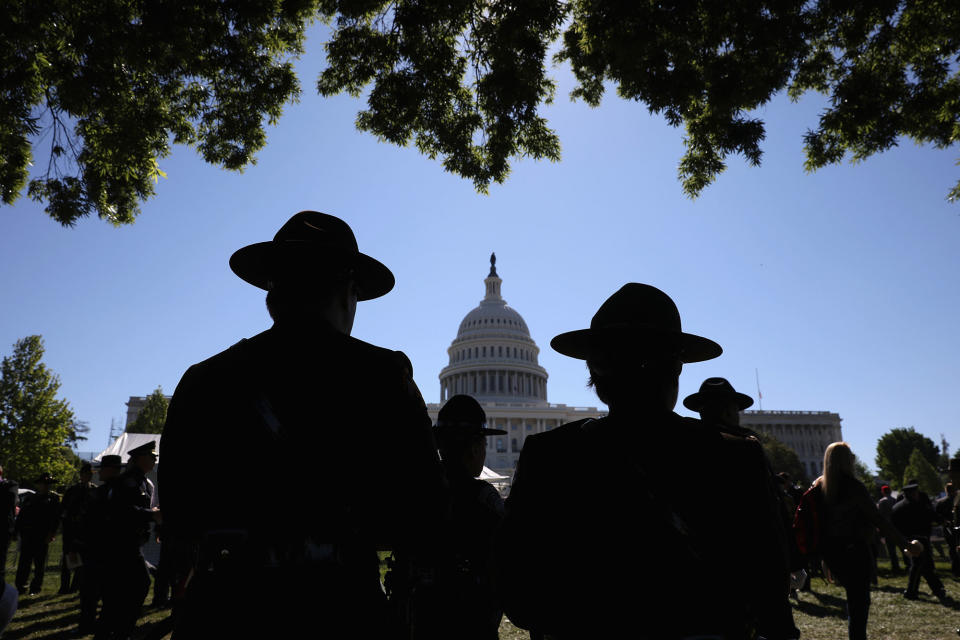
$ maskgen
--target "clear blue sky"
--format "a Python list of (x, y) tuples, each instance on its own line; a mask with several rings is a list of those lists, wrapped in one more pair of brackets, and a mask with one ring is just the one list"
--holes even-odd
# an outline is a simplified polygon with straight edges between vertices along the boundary
[(362, 250), (385, 262), (396, 274), (397, 286), (387, 297), (360, 304), (354, 336), (408, 353), (426, 401), (439, 400), (439, 372), (461, 318), (481, 300), (490, 251), (496, 251), (505, 300), (525, 317), (549, 375), (550, 401), (596, 406), (582, 363), (553, 353), (548, 341), (559, 332), (585, 327), (601, 302), (628, 280), (653, 284), (674, 297), (686, 330), (713, 338), (725, 348), (722, 358), (684, 368), (680, 398), (695, 391), (706, 376), (727, 376), (737, 389), (756, 397), (755, 370), (759, 370), (764, 409), (836, 411), (843, 419), (843, 436), (871, 467), (878, 437), (889, 428), (912, 425), (938, 443), (943, 432), (954, 451), (960, 446), (955, 390), (960, 377), (958, 330), (960, 207), (943, 200), (960, 173), (954, 163), (959, 153), (904, 145), (856, 166), (845, 164), (808, 175), (803, 172), (802, 133), (815, 123), (820, 103), (815, 96), (795, 105), (781, 97), (760, 112), (768, 130), (762, 167), (752, 168), (738, 158), (696, 202), (684, 198), (676, 174), (683, 134), (636, 104), (609, 95), (598, 110), (566, 99), (572, 84), (567, 68), (554, 70), (561, 87), (555, 104), (544, 111), (564, 144), (561, 163), (520, 161), (507, 182), (485, 196), (416, 151), (380, 143), (352, 126), (361, 102), (349, 98), (321, 99), (312, 90), (323, 61), (319, 28), (298, 66), (305, 91), (301, 103), (288, 107), (255, 166), (235, 174), (205, 164), (191, 148), (179, 148), (160, 165), (167, 174), (135, 225), (119, 229), (93, 218), (63, 229), (26, 198), (0, 212), (0, 353), (7, 355), (18, 338), (41, 333), (48, 347), (45, 362), (62, 378), (61, 394), (92, 430), (81, 451), (106, 447), (111, 418), (123, 419), (127, 397), (148, 394), (159, 385), (171, 393), (186, 367), (270, 326), (261, 292), (238, 279), (228, 269), (229, 254), (245, 244), (269, 239), (290, 215), (305, 208), (339, 215), (353, 227)]

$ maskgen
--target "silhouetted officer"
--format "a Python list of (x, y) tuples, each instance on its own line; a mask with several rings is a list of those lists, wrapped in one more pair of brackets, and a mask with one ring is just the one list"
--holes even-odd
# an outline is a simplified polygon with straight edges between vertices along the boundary
[(103, 594), (106, 567), (111, 548), (113, 537), (109, 530), (107, 504), (113, 481), (122, 471), (122, 458), (118, 455), (111, 454), (102, 456), (98, 469), (98, 476), (101, 483), (91, 492), (87, 506), (82, 517), (81, 524), (84, 534), (84, 543), (80, 550), (82, 565), (80, 569), (80, 618), (77, 630), (77, 635), (93, 634), (96, 629), (97, 606)]
[(902, 488), (905, 499), (900, 501), (893, 507), (891, 519), (894, 526), (907, 538), (919, 540), (923, 547), (923, 551), (919, 556), (911, 558), (907, 588), (902, 595), (908, 599), (917, 599), (921, 576), (925, 579), (933, 592), (941, 600), (945, 600), (947, 596), (942, 582), (936, 574), (930, 541), (932, 524), (938, 521), (939, 517), (934, 510), (928, 497), (919, 490), (919, 485), (916, 480), (910, 480)]
[[(359, 251), (352, 231), (341, 219), (308, 210), (293, 215), (271, 241), (246, 246), (232, 255), (229, 266), (242, 280), (268, 291), (267, 304), (274, 326), (187, 370), (173, 395), (162, 438), (164, 460), (160, 470), (166, 534), (195, 545), (197, 558), (182, 606), (177, 606), (176, 638), (299, 636), (304, 628), (324, 637), (385, 637), (398, 632), (380, 584), (377, 549), (425, 546), (439, 529), (445, 503), (442, 474), (425, 406), (416, 385), (405, 369), (405, 356), (350, 337), (357, 302), (385, 295), (394, 285), (394, 276), (384, 265)], [(196, 479), (220, 467), (212, 460), (256, 461), (262, 478), (283, 478), (298, 491), (278, 491), (267, 482), (249, 483), (242, 492)]]
[(85, 534), (83, 527), (83, 521), (92, 493), (96, 487), (91, 481), (93, 473), (91, 463), (84, 463), (79, 471), (80, 481), (66, 490), (61, 503), (62, 535), (61, 582), (59, 594), (67, 594), (78, 590), (80, 582), (80, 554), (84, 544)]
[[(793, 535), (786, 535), (791, 529), (796, 503), (787, 497), (764, 454), (768, 475), (766, 486), (730, 487), (735, 500), (746, 500), (779, 516), (778, 522), (768, 524), (767, 528), (778, 529), (778, 537), (782, 542), (784, 556), (787, 560), (782, 578), (784, 589), (779, 596), (774, 591), (769, 594), (769, 600), (761, 606), (765, 613), (769, 613), (768, 632), (775, 631), (777, 637), (796, 638), (801, 634), (794, 624), (791, 606), (786, 596), (789, 591), (790, 575), (788, 569), (797, 572), (805, 567), (805, 560), (797, 547)], [(759, 436), (754, 432), (740, 425), (740, 413), (754, 404), (750, 396), (736, 391), (729, 381), (721, 377), (711, 377), (703, 381), (698, 392), (685, 397), (682, 404), (687, 408), (700, 414), (701, 421), (706, 425), (715, 427), (728, 434), (759, 440)], [(774, 625), (777, 614), (781, 620)], [(803, 574), (797, 574), (798, 579), (802, 579)]]
[(411, 636), (416, 640), (455, 638), (465, 640), (496, 640), (502, 614), (493, 584), (492, 557), (494, 536), (504, 515), (503, 499), (493, 485), (477, 477), (482, 474), (486, 451), (486, 436), (507, 434), (505, 430), (486, 428), (486, 413), (475, 399), (466, 395), (454, 395), (439, 411), (435, 433), (449, 487), (450, 503), (449, 514), (443, 529), (441, 552), (430, 584), (414, 585), (414, 601), (412, 605)]
[[(722, 348), (711, 340), (683, 332), (677, 307), (665, 293), (648, 285), (633, 283), (625, 285), (601, 306), (588, 329), (560, 334), (550, 342), (556, 352), (587, 361), (593, 387), (610, 412), (606, 418), (582, 420), (527, 438), (519, 459), (498, 543), (498, 582), (506, 615), (517, 625), (557, 638), (631, 637), (636, 638), (751, 638), (758, 630), (768, 637), (777, 637), (769, 628), (779, 623), (764, 608), (771, 595), (786, 597), (784, 557), (774, 514), (750, 499), (751, 487), (765, 486), (768, 474), (758, 442), (734, 436), (673, 413), (682, 364), (719, 357)], [(744, 493), (731, 500), (703, 501), (703, 477)], [(587, 478), (577, 475), (588, 468)]]
[(33, 565), (33, 578), (30, 582), (29, 590), (32, 595), (41, 591), (49, 544), (54, 538), (59, 525), (60, 511), (60, 497), (49, 489), (56, 481), (49, 473), (42, 473), (36, 481), (36, 492), (25, 497), (16, 521), (21, 543), (20, 554), (16, 576), (17, 593), (25, 594), (31, 569)]
[(156, 465), (155, 440), (130, 450), (127, 469), (108, 484), (104, 532), (107, 539), (103, 587), (103, 608), (97, 633), (97, 638), (127, 638), (133, 633), (150, 585), (150, 576), (141, 548), (147, 540), (151, 525), (161, 520), (160, 509), (151, 506), (153, 499), (153, 486), (146, 476)]
[(19, 501), (19, 485), (15, 481), (4, 479), (3, 470), (0, 466), (0, 582), (4, 581), (9, 545), (16, 535), (16, 511)]

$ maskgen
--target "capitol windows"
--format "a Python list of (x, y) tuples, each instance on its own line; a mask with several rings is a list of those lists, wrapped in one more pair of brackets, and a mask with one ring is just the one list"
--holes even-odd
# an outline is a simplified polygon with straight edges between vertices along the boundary
[(486, 347), (485, 345), (482, 349), (482, 356), (485, 357), (486, 357)]
[(496, 438), (496, 451), (499, 453), (505, 453), (506, 449), (505, 442), (503, 438)]
[(503, 356), (503, 347), (501, 346), (499, 347), (498, 348), (498, 356), (501, 357)]
[(518, 439), (516, 438), (512, 438), (511, 441), (511, 452), (516, 453), (518, 453), (520, 449), (519, 448)]
[(514, 346), (513, 351), (513, 357), (515, 358), (519, 357), (517, 355), (517, 350)]

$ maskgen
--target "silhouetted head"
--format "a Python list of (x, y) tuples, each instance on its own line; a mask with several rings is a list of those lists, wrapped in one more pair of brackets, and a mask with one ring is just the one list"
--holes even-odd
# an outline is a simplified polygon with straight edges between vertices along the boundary
[(102, 456), (98, 471), (99, 478), (103, 483), (117, 476), (120, 472), (122, 468), (122, 463), (121, 456), (111, 454)]
[(707, 423), (734, 426), (740, 426), (740, 411), (752, 406), (753, 402), (752, 398), (744, 394), (736, 392), (732, 385), (725, 379), (720, 377), (712, 377), (706, 379), (701, 385), (699, 391), (686, 397), (683, 402), (685, 407), (700, 414), (702, 420)]
[(129, 464), (136, 465), (144, 474), (148, 473), (156, 466), (157, 456), (155, 449), (156, 445), (156, 441), (152, 440), (147, 443), (137, 447), (128, 451), (129, 459)]
[(881, 494), (885, 497), (886, 497), (890, 496), (892, 492), (891, 488), (887, 485), (882, 485), (881, 488)]
[(951, 459), (946, 470), (950, 477), (950, 480), (956, 485), (960, 485), (960, 456)]
[(345, 222), (333, 216), (315, 211), (302, 211), (289, 219), (277, 233), (273, 241), (258, 243), (241, 248), (230, 259), (231, 269), (245, 281), (268, 291), (266, 303), (271, 316), (276, 322), (324, 321), (336, 330), (347, 334), (351, 333), (357, 301), (369, 300), (387, 294), (395, 284), (393, 274), (380, 262), (360, 252), (353, 232)]
[(593, 317), (590, 328), (561, 334), (553, 338), (550, 345), (561, 354), (586, 361), (590, 374), (590, 385), (594, 387), (599, 398), (610, 407), (612, 413), (623, 409), (650, 412), (671, 411), (677, 402), (678, 380), (683, 364), (715, 358), (722, 353), (721, 347), (711, 340), (682, 331), (680, 316), (675, 304), (665, 293), (652, 286), (638, 283), (628, 283), (607, 299)]
[(91, 482), (93, 474), (92, 469), (92, 465), (88, 462), (82, 464), (79, 473), (80, 481), (85, 484)]
[(902, 488), (905, 497), (908, 501), (915, 502), (920, 499), (920, 489), (918, 481), (915, 479), (909, 479)]
[(854, 465), (854, 455), (847, 442), (835, 442), (827, 446), (824, 456), (823, 473), (821, 480), (821, 484), (825, 497), (832, 502), (839, 499), (844, 477), (855, 478)]
[(56, 481), (56, 479), (48, 473), (45, 472), (40, 474), (35, 483), (37, 493), (42, 495), (48, 493), (52, 486)]
[(486, 436), (507, 434), (504, 430), (487, 428), (485, 412), (479, 403), (471, 396), (460, 394), (451, 397), (439, 412), (435, 430), (438, 447), (445, 466), (454, 473), (477, 477), (482, 471), (486, 453)]

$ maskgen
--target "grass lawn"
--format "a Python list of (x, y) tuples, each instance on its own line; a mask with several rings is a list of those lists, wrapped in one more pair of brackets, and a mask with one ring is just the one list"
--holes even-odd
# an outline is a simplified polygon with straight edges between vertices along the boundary
[[(881, 560), (879, 585), (873, 589), (868, 632), (870, 640), (953, 640), (958, 638), (956, 630), (960, 625), (960, 583), (951, 577), (948, 563), (937, 559), (938, 572), (955, 604), (948, 607), (939, 603), (922, 582), (919, 601), (907, 601), (900, 595), (906, 585), (906, 575), (892, 575), (886, 560)], [(59, 537), (51, 546), (42, 594), (34, 596), (23, 595), (17, 614), (4, 636), (4, 640), (74, 638), (72, 631), (78, 623), (78, 599), (76, 594), (58, 596), (60, 544)], [(828, 584), (818, 577), (812, 581), (812, 591), (800, 593), (799, 602), (794, 601), (794, 617), (804, 640), (842, 640), (846, 638), (845, 601), (842, 588)], [(170, 611), (146, 608), (140, 621), (137, 637), (153, 640), (170, 637), (166, 622)], [(502, 640), (517, 640), (529, 638), (528, 633), (503, 620), (500, 636)], [(12, 584), (15, 570), (13, 549), (11, 549), (5, 579)]]

